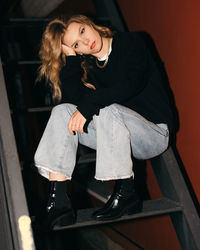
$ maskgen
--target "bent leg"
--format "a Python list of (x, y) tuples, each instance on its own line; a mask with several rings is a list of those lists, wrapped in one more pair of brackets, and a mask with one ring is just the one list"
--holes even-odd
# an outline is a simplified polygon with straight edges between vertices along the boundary
[(158, 155), (165, 151), (167, 149), (169, 141), (169, 133), (167, 125), (163, 123), (161, 124), (155, 124), (149, 121), (142, 116), (136, 112), (130, 109), (118, 104), (114, 104), (113, 108), (113, 112), (120, 117), (121, 120), (125, 125), (130, 134), (131, 141), (131, 145), (133, 156), (138, 159), (149, 159)]
[(134, 157), (138, 159), (149, 159), (160, 154), (167, 149), (169, 138), (169, 132), (166, 124), (155, 124), (147, 120), (135, 111), (118, 104), (113, 104), (100, 110), (99, 116), (94, 116), (93, 119), (96, 129), (97, 150), (96, 169), (96, 173), (95, 178), (101, 180), (124, 179), (133, 176), (131, 150)]
[(96, 129), (97, 150), (96, 165), (96, 171), (95, 178), (99, 180), (109, 180), (124, 179), (133, 176), (132, 164), (131, 153), (130, 140), (130, 136), (129, 132), (126, 127), (123, 123), (118, 120), (120, 119), (114, 115), (113, 110), (113, 105), (111, 105), (100, 110), (99, 116), (94, 116), (93, 119)]
[(76, 106), (71, 104), (62, 104), (54, 107), (46, 127), (39, 144), (34, 157), (36, 167), (38, 167), (39, 173), (43, 176), (49, 179), (49, 172), (54, 173), (62, 176), (66, 176), (67, 179), (71, 179), (71, 176), (75, 166), (76, 156), (78, 141), (78, 136), (70, 134), (67, 127), (69, 120), (71, 116), (76, 110)]

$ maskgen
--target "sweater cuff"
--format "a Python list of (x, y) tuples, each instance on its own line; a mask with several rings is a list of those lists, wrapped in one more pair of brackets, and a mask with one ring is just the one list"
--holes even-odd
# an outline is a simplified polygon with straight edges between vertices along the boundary
[(89, 123), (93, 118), (93, 115), (99, 115), (99, 109), (93, 106), (90, 105), (92, 104), (88, 104), (84, 103), (84, 105), (82, 104), (83, 105), (79, 105), (77, 106), (77, 110), (79, 110), (79, 111), (86, 119), (87, 120), (84, 126), (84, 131), (87, 132), (87, 128)]
[(84, 105), (82, 104), (83, 105), (78, 105), (77, 108), (80, 112), (87, 120), (91, 120), (93, 116), (94, 115), (98, 115), (99, 113), (99, 109), (96, 107), (90, 105), (92, 104), (88, 104), (84, 103)]

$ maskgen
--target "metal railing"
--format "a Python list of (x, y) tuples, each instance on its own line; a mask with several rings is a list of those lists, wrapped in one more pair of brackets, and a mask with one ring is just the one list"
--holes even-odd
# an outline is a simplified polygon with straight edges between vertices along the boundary
[(21, 172), (21, 168), (19, 162), (15, 140), (11, 118), (4, 77), (2, 68), (1, 59), (0, 60), (0, 189), (1, 201), (0, 208), (1, 212), (0, 227), (0, 240), (2, 249), (7, 250), (34, 250), (35, 247), (31, 225), (31, 221), (29, 216)]

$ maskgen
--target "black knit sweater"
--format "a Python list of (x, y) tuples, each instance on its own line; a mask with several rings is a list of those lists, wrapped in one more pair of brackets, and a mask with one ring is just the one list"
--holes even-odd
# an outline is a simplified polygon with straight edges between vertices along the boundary
[(172, 114), (167, 94), (166, 94), (160, 74), (155, 62), (144, 42), (136, 32), (119, 32), (114, 35), (112, 45), (112, 50), (106, 67), (102, 69), (98, 68), (94, 61), (92, 65), (92, 69), (88, 72), (87, 82), (91, 83), (97, 88), (95, 90), (85, 87), (81, 81), (81, 76), (83, 75), (83, 71), (80, 66), (80, 62), (81, 58), (78, 56), (68, 56), (66, 66), (62, 68), (60, 74), (62, 97), (61, 103), (71, 103), (77, 105), (77, 108), (87, 120), (87, 125), (91, 120), (94, 114), (98, 115), (101, 108), (116, 103), (123, 105), (137, 112), (150, 121), (156, 123), (166, 123), (171, 131), (173, 130), (173, 121)]

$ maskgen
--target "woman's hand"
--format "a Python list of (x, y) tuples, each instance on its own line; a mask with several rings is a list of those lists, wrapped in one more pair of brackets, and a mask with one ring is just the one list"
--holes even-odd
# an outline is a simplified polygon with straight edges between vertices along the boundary
[(84, 133), (83, 128), (86, 121), (85, 117), (77, 110), (76, 110), (71, 117), (68, 124), (68, 129), (71, 135), (74, 135), (73, 131), (78, 131), (76, 132)]
[(67, 56), (76, 56), (76, 55), (75, 51), (71, 48), (63, 44), (62, 45), (62, 52)]

